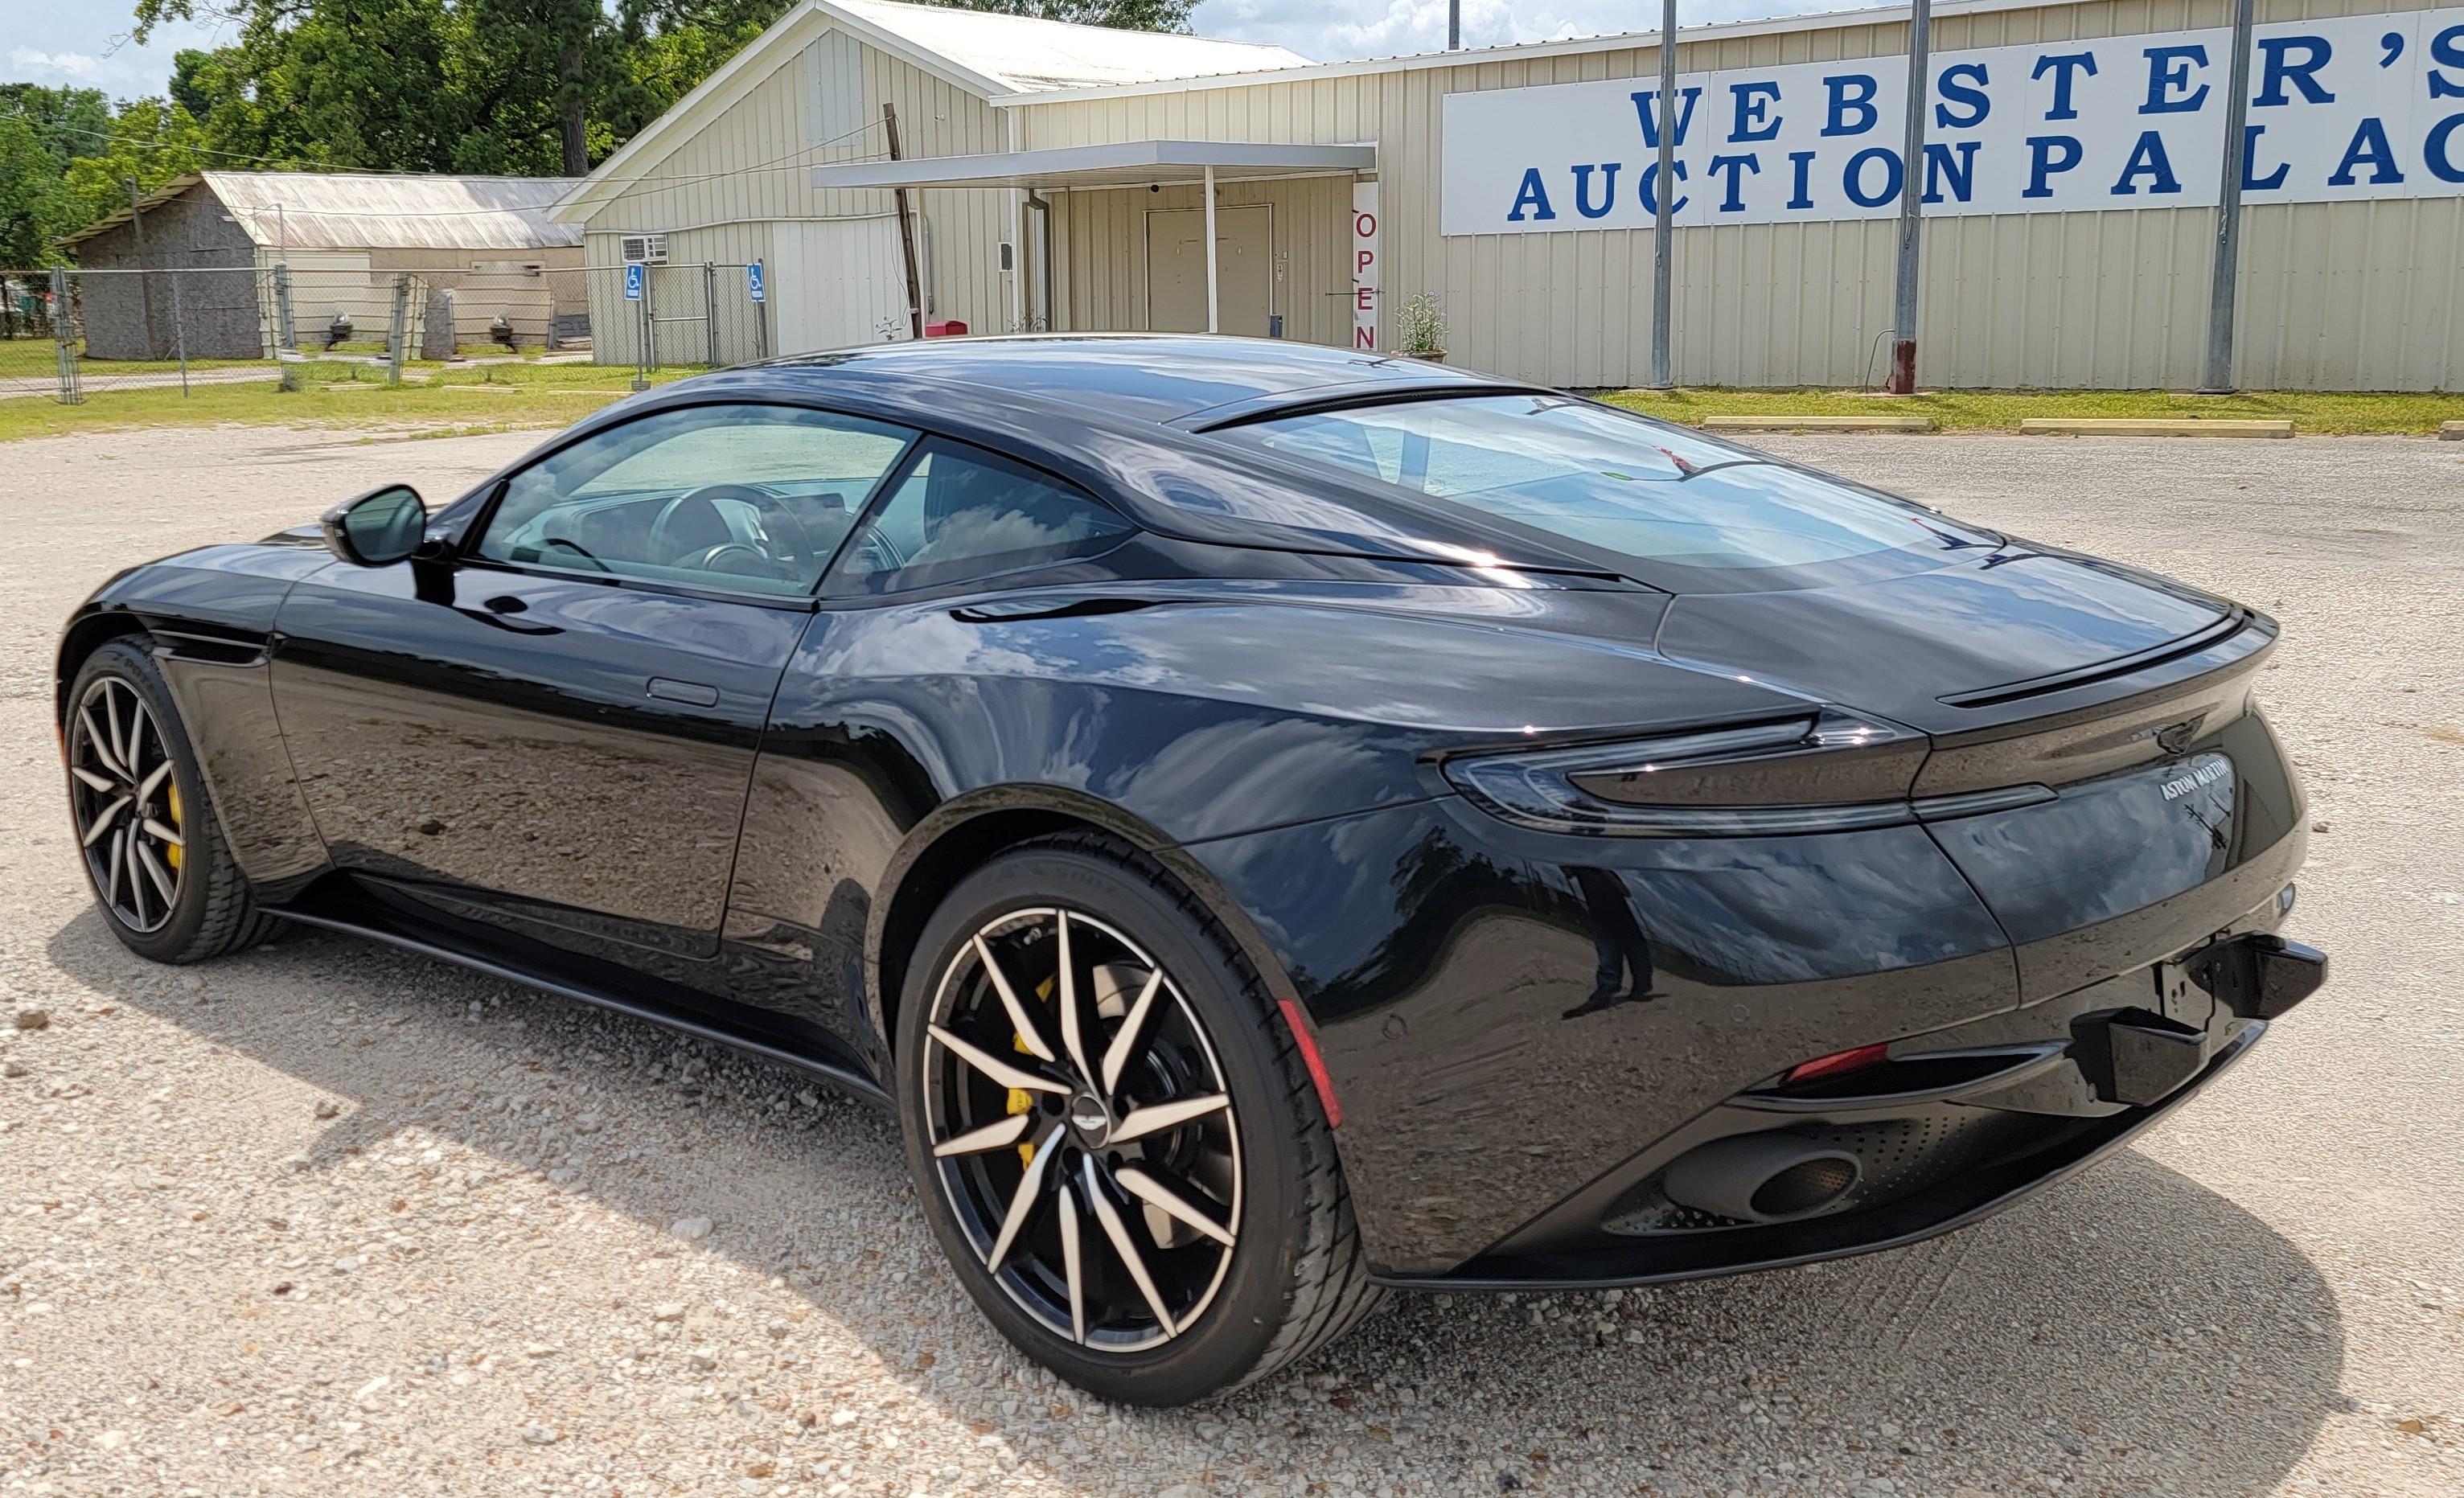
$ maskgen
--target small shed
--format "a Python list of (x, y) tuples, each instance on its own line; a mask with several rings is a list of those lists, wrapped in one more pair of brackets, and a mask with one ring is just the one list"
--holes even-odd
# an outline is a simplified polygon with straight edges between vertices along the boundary
[(209, 170), (177, 178), (62, 241), (78, 261), (77, 300), (89, 359), (267, 358), (287, 342), (320, 345), (338, 319), (348, 320), (356, 339), (383, 341), (390, 324), (397, 278), (408, 274), (412, 347), (431, 354), (488, 339), (491, 323), (502, 316), (523, 342), (546, 342), (552, 328), (576, 326), (587, 314), (581, 230), (549, 219), (546, 209), (575, 185), (574, 179)]

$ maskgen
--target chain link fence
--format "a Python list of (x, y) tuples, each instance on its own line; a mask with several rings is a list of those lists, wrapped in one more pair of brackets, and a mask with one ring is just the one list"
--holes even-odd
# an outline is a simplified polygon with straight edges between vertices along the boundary
[(254, 266), (0, 272), (0, 399), (46, 397), (73, 406), (99, 392), (277, 382), (284, 385), (469, 383), (463, 375), (552, 384), (564, 369), (574, 383), (605, 388), (607, 366), (632, 366), (637, 387), (651, 375), (749, 363), (772, 352), (772, 326), (759, 267), (717, 264), (570, 267), (508, 262), (448, 267), (316, 266), (283, 263)]
[(757, 284), (767, 294), (755, 267), (708, 263), (593, 268), (583, 273), (598, 324), (596, 342), (601, 363), (632, 363), (645, 373), (684, 363), (724, 367), (766, 358), (773, 351), (767, 303), (752, 300)]

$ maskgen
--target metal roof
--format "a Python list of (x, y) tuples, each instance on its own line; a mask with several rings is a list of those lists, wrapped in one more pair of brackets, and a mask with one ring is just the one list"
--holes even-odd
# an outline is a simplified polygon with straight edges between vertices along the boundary
[(896, 0), (830, 0), (818, 8), (868, 24), (1014, 92), (1147, 82), (1308, 66), (1311, 59), (1280, 46), (1062, 22), (952, 6), (900, 3)]
[[(203, 183), (257, 246), (295, 249), (385, 249), (517, 252), (582, 245), (582, 229), (549, 219), (546, 209), (579, 179), (289, 172), (231, 172), (213, 170), (171, 179), (139, 201), (139, 210), (149, 210)], [(121, 209), (60, 240), (67, 247), (130, 220), (131, 209)]]
[(1367, 144), (1292, 144), (1147, 140), (1011, 152), (832, 165), (811, 168), (811, 186), (824, 190), (897, 187), (1131, 187), (1200, 180), (1210, 167), (1219, 181), (1376, 170), (1376, 147)]
[[(1360, 59), (1298, 63), (1269, 78), (1184, 77), (1085, 85), (1049, 85), (1038, 94), (999, 96), (990, 100), (999, 109), (1086, 99), (1190, 92), (1259, 82), (1271, 84), (1475, 66), (1493, 62), (1531, 61), (1659, 47), (1661, 34), (1655, 30), (1571, 36)], [(1674, 36), (1680, 47), (1706, 42), (1906, 23), (1913, 8), (1903, 0), (1874, 6), (1862, 0), (1809, 0), (1824, 9), (1754, 19), (1701, 23), (1680, 27)], [(1935, 19), (2091, 4), (2098, 0), (1936, 0), (1931, 11)]]

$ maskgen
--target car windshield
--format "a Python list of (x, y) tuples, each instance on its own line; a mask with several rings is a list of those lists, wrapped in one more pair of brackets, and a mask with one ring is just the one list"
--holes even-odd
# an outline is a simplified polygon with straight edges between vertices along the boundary
[(1223, 430), (1221, 434), (1591, 546), (1656, 563), (1726, 571), (1817, 565), (1895, 551), (1992, 546), (1999, 540), (1915, 504), (1869, 493), (1592, 403), (1555, 396), (1516, 394), (1441, 399), (1359, 407), (1272, 419)]

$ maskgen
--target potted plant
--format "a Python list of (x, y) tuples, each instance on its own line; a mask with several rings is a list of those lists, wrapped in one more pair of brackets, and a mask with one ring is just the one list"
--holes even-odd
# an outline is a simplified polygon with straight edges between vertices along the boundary
[(1420, 292), (1411, 296), (1401, 307), (1397, 349), (1402, 356), (1433, 362), (1442, 362), (1446, 355), (1447, 324), (1441, 302), (1430, 293)]

